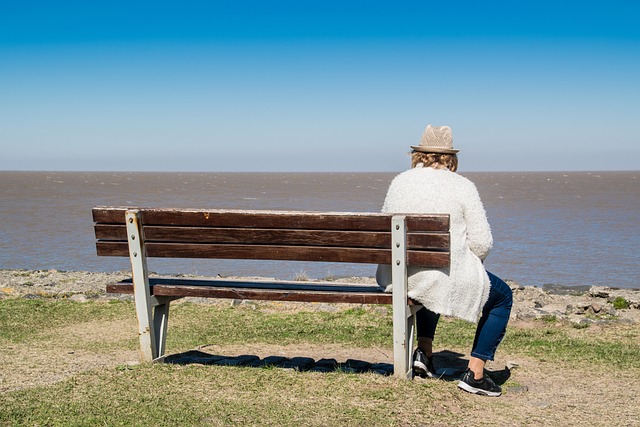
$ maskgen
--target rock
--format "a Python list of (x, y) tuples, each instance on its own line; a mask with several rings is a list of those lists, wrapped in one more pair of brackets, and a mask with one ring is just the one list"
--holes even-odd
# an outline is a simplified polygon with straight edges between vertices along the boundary
[(585, 314), (588, 309), (591, 305), (579, 304), (575, 304), (577, 305), (568, 304), (564, 314), (570, 315), (572, 314), (581, 315)]
[(508, 387), (506, 391), (508, 395), (509, 394), (521, 394), (526, 392), (529, 390), (528, 386), (524, 385), (522, 386), (516, 386)]
[(82, 294), (75, 294), (68, 298), (72, 301), (76, 302), (83, 303), (87, 302), (87, 298)]
[(506, 365), (507, 369), (511, 370), (514, 369), (519, 368), (520, 364), (518, 362), (512, 361), (507, 361)]
[(592, 286), (589, 290), (589, 296), (593, 297), (594, 298), (609, 298), (611, 290), (611, 289), (607, 287), (597, 286)]
[(592, 303), (590, 306), (591, 310), (595, 313), (600, 313), (602, 310), (602, 305), (598, 303)]
[(511, 289), (513, 291), (517, 291), (524, 290), (525, 288), (525, 287), (512, 280), (507, 279), (505, 282)]
[(516, 318), (517, 320), (526, 321), (531, 321), (536, 319), (537, 318), (536, 314), (529, 312), (528, 312), (517, 313)]
[(588, 285), (568, 286), (561, 285), (557, 284), (545, 284), (542, 286), (542, 290), (551, 295), (566, 295), (579, 296), (583, 295), (589, 291), (592, 287)]

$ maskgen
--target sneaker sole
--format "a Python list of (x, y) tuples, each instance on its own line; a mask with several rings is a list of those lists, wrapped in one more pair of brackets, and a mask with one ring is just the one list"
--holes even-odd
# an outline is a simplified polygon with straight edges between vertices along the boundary
[(492, 397), (497, 397), (501, 396), (502, 392), (494, 392), (477, 388), (470, 385), (463, 381), (458, 382), (458, 387), (465, 391), (466, 391), (473, 394), (482, 395)]
[(425, 378), (435, 378), (435, 375), (430, 372), (424, 364), (418, 361), (414, 361), (413, 368), (413, 370), (414, 374), (420, 377)]

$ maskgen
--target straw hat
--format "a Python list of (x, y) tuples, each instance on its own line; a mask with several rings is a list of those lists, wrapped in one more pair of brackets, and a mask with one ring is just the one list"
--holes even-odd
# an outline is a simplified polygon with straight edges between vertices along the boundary
[(451, 128), (447, 126), (439, 126), (435, 127), (429, 124), (425, 129), (421, 138), (419, 146), (411, 146), (412, 149), (416, 151), (428, 153), (456, 154), (459, 150), (453, 148), (453, 141)]

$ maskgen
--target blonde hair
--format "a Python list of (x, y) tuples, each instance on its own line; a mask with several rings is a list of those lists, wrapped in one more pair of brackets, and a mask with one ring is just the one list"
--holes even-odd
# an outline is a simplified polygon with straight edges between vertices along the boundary
[(457, 154), (426, 153), (413, 150), (411, 154), (411, 165), (414, 169), (417, 165), (421, 164), (425, 167), (430, 167), (436, 169), (447, 169), (452, 172), (456, 172), (458, 167), (458, 161)]

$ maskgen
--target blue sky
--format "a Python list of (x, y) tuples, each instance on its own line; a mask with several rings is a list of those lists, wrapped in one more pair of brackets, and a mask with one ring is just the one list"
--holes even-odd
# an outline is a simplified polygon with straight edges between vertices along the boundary
[(633, 0), (602, 2), (543, 1), (527, 2), (387, 2), (365, 1), (281, 2), (228, 1), (194, 2), (51, 2), (0, 0), (0, 170), (321, 171), (397, 171), (407, 168), (409, 145), (417, 143), (426, 124), (451, 125), (460, 157), (460, 171), (640, 170), (640, 2)]

